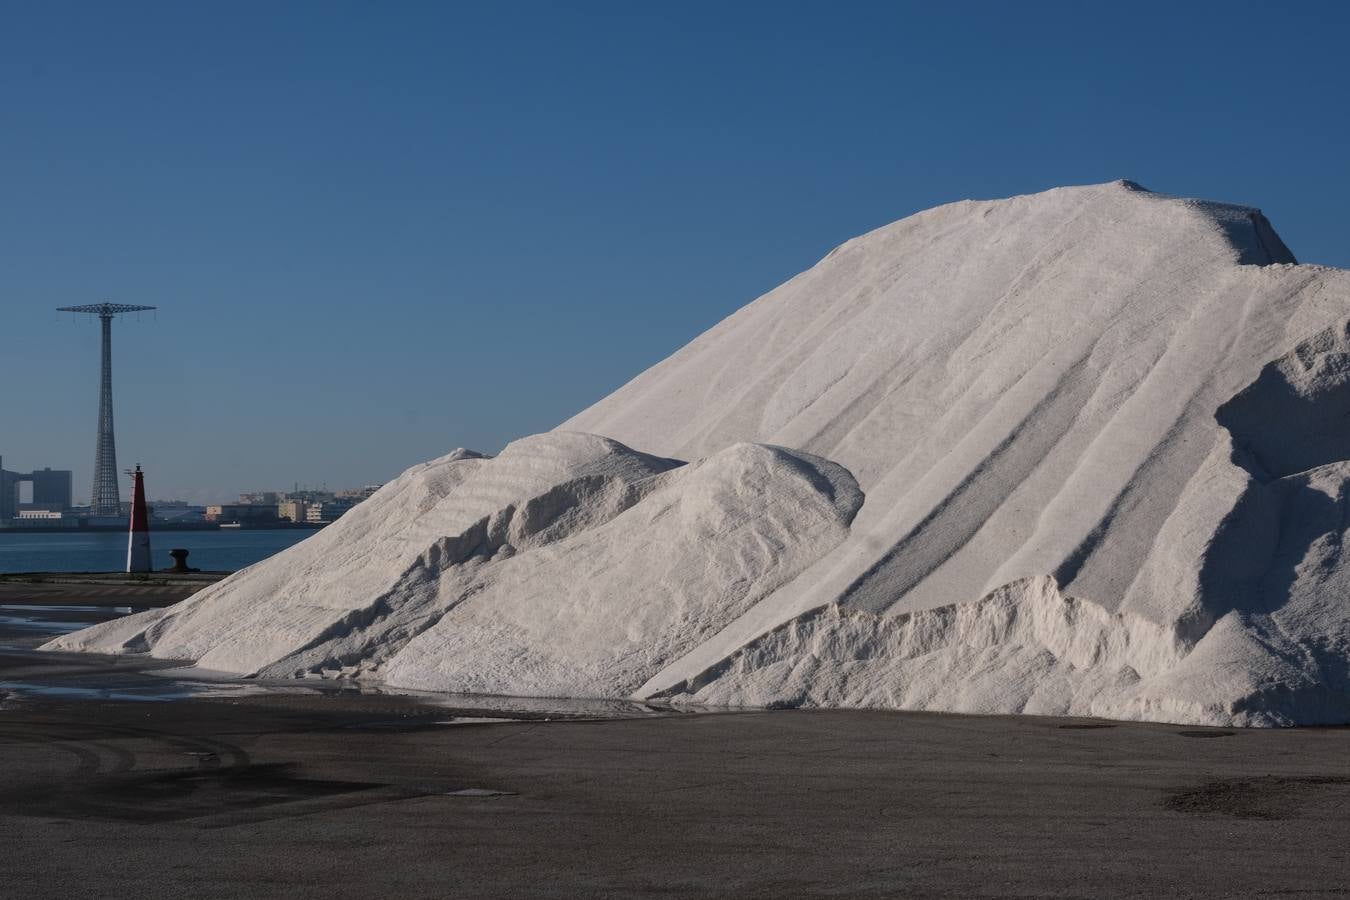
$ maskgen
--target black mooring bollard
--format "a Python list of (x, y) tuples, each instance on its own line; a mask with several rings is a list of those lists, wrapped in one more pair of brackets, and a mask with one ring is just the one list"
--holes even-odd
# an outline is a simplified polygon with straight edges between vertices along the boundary
[(189, 573), (197, 570), (189, 567), (187, 564), (187, 558), (190, 550), (182, 548), (174, 548), (169, 551), (170, 555), (174, 560), (174, 566), (165, 571), (176, 573)]

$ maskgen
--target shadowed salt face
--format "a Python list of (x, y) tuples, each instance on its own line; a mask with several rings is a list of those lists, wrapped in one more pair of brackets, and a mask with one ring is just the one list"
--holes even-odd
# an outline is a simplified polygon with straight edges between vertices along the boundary
[(735, 705), (833, 705), (1101, 716), (1229, 725), (1347, 721), (1348, 613), (1341, 573), (1344, 357), (1350, 273), (1298, 264), (1258, 210), (1159, 195), (1122, 182), (933, 209), (845, 243), (817, 265), (741, 310), (552, 433), (519, 440), (494, 460), (463, 450), (411, 470), (315, 539), (206, 590), (177, 607), (91, 628), (50, 646), (183, 657), (214, 668), (273, 676), (339, 674), (437, 690), (667, 698)]

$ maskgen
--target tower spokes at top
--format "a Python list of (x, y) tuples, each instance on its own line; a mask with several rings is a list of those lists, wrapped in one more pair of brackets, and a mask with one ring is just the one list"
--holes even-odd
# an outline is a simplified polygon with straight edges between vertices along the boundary
[(103, 317), (112, 317), (126, 313), (154, 310), (158, 307), (142, 305), (134, 305), (107, 303), (100, 303), (57, 308), (57, 311), (93, 314)]

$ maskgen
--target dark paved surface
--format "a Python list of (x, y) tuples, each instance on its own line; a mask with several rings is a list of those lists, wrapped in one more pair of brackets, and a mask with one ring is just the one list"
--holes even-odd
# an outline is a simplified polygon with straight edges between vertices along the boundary
[[(0, 897), (523, 897), (708, 896), (738, 897), (1053, 896), (1343, 896), (1350, 891), (1350, 730), (1236, 731), (1056, 720), (855, 712), (787, 712), (667, 716), (614, 720), (449, 724), (456, 712), (400, 697), (330, 693), (276, 694), (175, 702), (77, 702), (19, 691), (0, 701)], [(49, 684), (111, 662), (39, 658), (18, 651), (0, 659), (0, 680), (46, 668)]]
[(192, 682), (144, 661), (32, 652), (52, 635), (136, 609), (173, 603), (201, 584), (145, 584), (87, 578), (74, 584), (0, 582), (0, 898), (431, 897), (1029, 897), (1343, 897), (1350, 893), (1350, 729), (1243, 731), (1066, 720), (856, 712), (793, 712), (657, 716), (640, 705), (417, 698), (311, 686)]
[(143, 581), (114, 575), (74, 576), (0, 576), (0, 606), (12, 604), (52, 604), (70, 606), (132, 606), (138, 608), (160, 607), (176, 603), (225, 576), (218, 573), (171, 578), (159, 575)]

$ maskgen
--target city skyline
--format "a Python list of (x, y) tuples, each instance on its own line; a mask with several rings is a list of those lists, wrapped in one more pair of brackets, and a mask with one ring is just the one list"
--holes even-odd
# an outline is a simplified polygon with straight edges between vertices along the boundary
[[(200, 499), (149, 492), (149, 503), (187, 502), (195, 507), (223, 503), (250, 502), (243, 498), (273, 494), (284, 497), (309, 494), (327, 494), (339, 496), (360, 493), (369, 494), (371, 490), (382, 486), (383, 482), (368, 482), (330, 487), (325, 481), (316, 484), (300, 481), (292, 481), (290, 486), (252, 487), (232, 493), (202, 493)], [(4, 456), (0, 453), (0, 470), (7, 475), (21, 475), (22, 484), (6, 485), (0, 481), (0, 489), (14, 489), (22, 499), (18, 502), (24, 506), (42, 506), (48, 504), (41, 481), (34, 483), (34, 479), (57, 476), (66, 478), (65, 496), (69, 499), (65, 502), (52, 504), (53, 508), (73, 509), (86, 509), (91, 506), (92, 498), (87, 490), (83, 495), (73, 485), (74, 470), (47, 465), (27, 467), (28, 471), (8, 472), (3, 468)], [(118, 473), (130, 487), (133, 468)], [(9, 511), (0, 503), (0, 513)], [(124, 507), (130, 502), (124, 499), (119, 504)], [(48, 495), (52, 493), (51, 488), (45, 488)], [(0, 514), (0, 521), (6, 516)]]

